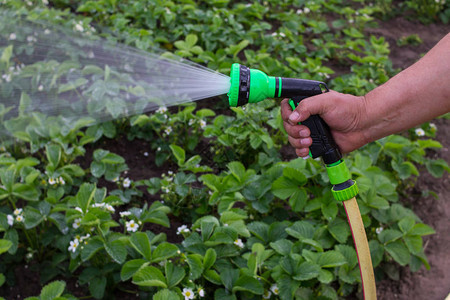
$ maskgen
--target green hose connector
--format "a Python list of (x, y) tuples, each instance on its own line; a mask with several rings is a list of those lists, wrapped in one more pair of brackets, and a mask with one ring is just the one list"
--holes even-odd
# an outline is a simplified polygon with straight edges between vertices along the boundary
[(333, 197), (338, 201), (345, 201), (350, 199), (356, 196), (359, 191), (356, 182), (352, 180), (350, 172), (345, 164), (343, 160), (342, 160), (337, 163), (332, 165), (327, 165), (326, 169), (330, 179), (330, 183), (333, 184), (332, 191)]

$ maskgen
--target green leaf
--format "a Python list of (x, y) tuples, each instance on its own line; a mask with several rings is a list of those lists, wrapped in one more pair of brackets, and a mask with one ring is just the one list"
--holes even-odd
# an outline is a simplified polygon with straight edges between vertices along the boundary
[(152, 254), (152, 262), (158, 262), (167, 259), (176, 255), (178, 250), (177, 246), (174, 246), (176, 245), (165, 242), (160, 244), (159, 244)]
[(300, 264), (296, 271), (296, 275), (292, 279), (303, 281), (312, 279), (318, 276), (320, 271), (320, 266), (312, 262), (307, 261)]
[(412, 254), (419, 255), (423, 250), (423, 241), (421, 236), (412, 236), (408, 235), (403, 238), (403, 239), (407, 247)]
[(290, 241), (286, 239), (281, 239), (274, 242), (270, 243), (270, 246), (278, 253), (284, 256), (285, 256), (289, 255), (293, 247), (293, 243)]
[(241, 291), (248, 292), (258, 295), (262, 295), (264, 291), (264, 289), (261, 282), (258, 280), (254, 278), (249, 276), (243, 275), (236, 280), (232, 289), (233, 292)]
[(385, 244), (398, 239), (403, 235), (400, 231), (391, 229), (385, 229), (378, 235), (378, 239), (379, 239), (381, 243)]
[(378, 266), (381, 262), (383, 260), (384, 252), (384, 247), (379, 242), (375, 240), (371, 240), (369, 243), (370, 253), (371, 253), (372, 263), (374, 268)]
[(155, 300), (181, 300), (181, 299), (178, 294), (168, 289), (164, 289), (159, 291), (155, 294), (154, 295), (152, 299)]
[(106, 170), (106, 166), (105, 164), (101, 162), (94, 161), (91, 163), (90, 170), (91, 172), (94, 177), (99, 178), (104, 175), (104, 174)]
[(143, 267), (147, 266), (150, 263), (143, 259), (135, 259), (127, 262), (123, 265), (120, 274), (122, 282), (123, 281), (125, 281), (129, 279), (138, 271)]
[(441, 159), (436, 159), (438, 160), (429, 160), (426, 162), (426, 166), (431, 175), (437, 178), (438, 178), (442, 177), (445, 171), (449, 172), (450, 170), (448, 164), (445, 160)]
[(301, 188), (294, 192), (289, 199), (289, 204), (294, 212), (301, 212), (306, 204), (308, 197), (307, 193), (305, 189)]
[(2, 53), (2, 56), (0, 57), (0, 61), (3, 62), (8, 66), (9, 66), (10, 60), (12, 56), (13, 52), (13, 45), (10, 45), (4, 49)]
[(192, 47), (197, 43), (198, 39), (197, 35), (193, 34), (188, 34), (190, 35), (187, 35), (185, 40), (187, 45), (188, 45), (190, 49)]
[(0, 254), (1, 254), (8, 251), (12, 246), (14, 244), (10, 241), (5, 239), (0, 239)]
[(180, 147), (174, 144), (171, 144), (170, 146), (170, 150), (171, 148), (173, 154), (177, 160), (178, 164), (179, 165), (183, 165), (185, 161), (185, 150)]
[(61, 157), (62, 151), (60, 146), (59, 145), (51, 144), (50, 145), (46, 145), (46, 155), (49, 162), (52, 166), (56, 168), (58, 165), (61, 159)]
[(92, 296), (97, 299), (103, 299), (107, 281), (106, 277), (95, 277), (89, 281), (89, 290)]
[(235, 161), (227, 164), (227, 166), (233, 176), (234, 176), (240, 183), (245, 175), (245, 169), (244, 165), (240, 162)]
[[(4, 275), (5, 274), (0, 273), (0, 287), (3, 286), (4, 282), (5, 284), (6, 279)], [(0, 299), (2, 299), (1, 297)]]
[(167, 286), (166, 281), (161, 271), (156, 268), (152, 266), (146, 266), (134, 274), (132, 278), (132, 282), (137, 285), (142, 286), (151, 286), (158, 287), (167, 288)]
[(339, 252), (334, 250), (330, 250), (322, 253), (321, 252), (317, 262), (318, 266), (319, 265), (323, 268), (331, 268), (343, 265), (348, 262), (347, 261), (343, 255)]
[(397, 240), (386, 245), (385, 248), (388, 253), (393, 257), (395, 261), (399, 263), (400, 265), (405, 266), (410, 262), (411, 258), (410, 253), (408, 249), (401, 240)]
[(151, 247), (149, 238), (147, 234), (143, 232), (136, 232), (131, 236), (130, 241), (133, 247), (145, 258), (149, 261), (151, 260)]
[(339, 218), (336, 218), (336, 219), (329, 223), (328, 226), (328, 230), (333, 237), (339, 242), (341, 243), (345, 243), (347, 239), (350, 234), (350, 230), (349, 226), (346, 222)]
[(334, 278), (333, 273), (327, 270), (323, 269), (322, 268), (319, 272), (318, 280), (322, 283), (327, 284), (329, 284)]
[(403, 233), (406, 233), (410, 231), (413, 227), (415, 223), (415, 220), (411, 217), (406, 217), (402, 219), (398, 222), (398, 225), (400, 229)]
[(80, 188), (76, 196), (76, 198), (78, 205), (83, 211), (85, 213), (86, 213), (95, 194), (96, 188), (94, 184), (87, 183), (83, 183)]
[(206, 252), (204, 257), (203, 260), (203, 269), (206, 270), (207, 270), (213, 266), (216, 260), (217, 255), (215, 250), (213, 248), (209, 248)]
[(63, 281), (55, 281), (43, 287), (40, 297), (41, 300), (51, 300), (56, 298), (62, 295), (67, 284)]
[(115, 261), (119, 264), (123, 264), (125, 261), (127, 254), (127, 250), (125, 244), (122, 240), (114, 240), (114, 241), (103, 244), (107, 252), (110, 256)]
[[(189, 274), (190, 278), (190, 279), (195, 280), (200, 277), (204, 269), (202, 261), (203, 257), (201, 255), (197, 254), (191, 254), (187, 256), (187, 262), (190, 268)], [(211, 247), (210, 249), (214, 251)]]
[(172, 263), (172, 262), (168, 261), (165, 265), (165, 272), (167, 280), (167, 284), (169, 288), (173, 288), (177, 286), (183, 279), (185, 276), (185, 271), (183, 267), (177, 266)]
[(422, 236), (426, 235), (435, 234), (436, 233), (434, 229), (427, 225), (422, 223), (417, 223), (419, 224), (415, 224), (409, 232), (410, 235), (417, 235)]

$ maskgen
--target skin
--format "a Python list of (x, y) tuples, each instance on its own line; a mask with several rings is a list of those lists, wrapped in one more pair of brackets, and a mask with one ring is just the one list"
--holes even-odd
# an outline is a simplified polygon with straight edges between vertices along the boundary
[(425, 122), (450, 111), (450, 32), (419, 61), (401, 72), (382, 85), (369, 92), (364, 96), (354, 96), (333, 91), (305, 99), (292, 111), (287, 98), (281, 102), (281, 113), (285, 128), (289, 136), (289, 142), (296, 150), (297, 155), (301, 157), (308, 157), (309, 147), (312, 142), (309, 129), (305, 126), (297, 124), (307, 119), (310, 115), (319, 114), (328, 125), (336, 142), (343, 153), (347, 153), (359, 148), (368, 143), (389, 135), (403, 131)]

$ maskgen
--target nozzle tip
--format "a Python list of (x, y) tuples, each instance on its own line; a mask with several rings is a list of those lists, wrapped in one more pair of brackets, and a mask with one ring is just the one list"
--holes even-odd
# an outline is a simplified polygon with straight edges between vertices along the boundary
[(228, 94), (229, 104), (232, 108), (238, 106), (239, 91), (240, 79), (240, 64), (236, 63), (234, 63), (231, 68), (230, 77), (230, 82), (231, 84), (230, 89)]

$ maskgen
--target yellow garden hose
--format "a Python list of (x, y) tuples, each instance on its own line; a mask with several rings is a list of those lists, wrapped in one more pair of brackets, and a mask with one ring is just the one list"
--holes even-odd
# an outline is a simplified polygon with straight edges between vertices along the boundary
[(363, 294), (365, 300), (377, 300), (376, 291), (376, 287), (372, 263), (368, 241), (357, 202), (355, 197), (343, 202), (352, 234), (358, 260), (362, 284)]

